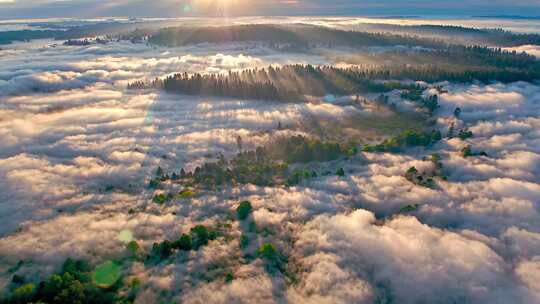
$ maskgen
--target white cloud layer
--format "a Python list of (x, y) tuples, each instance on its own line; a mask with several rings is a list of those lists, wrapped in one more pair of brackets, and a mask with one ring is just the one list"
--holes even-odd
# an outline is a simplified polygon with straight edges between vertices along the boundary
[[(538, 271), (540, 263), (540, 86), (528, 83), (470, 85), (441, 84), (450, 92), (442, 95), (437, 127), (445, 133), (451, 121), (459, 128), (468, 127), (475, 135), (470, 140), (445, 139), (427, 151), (416, 149), (400, 155), (363, 153), (349, 159), (321, 165), (319, 170), (346, 168), (346, 177), (320, 177), (291, 188), (243, 186), (218, 193), (203, 193), (192, 199), (161, 206), (151, 203), (152, 192), (145, 187), (158, 164), (167, 170), (190, 169), (222, 153), (229, 157), (237, 152), (236, 137), (241, 136), (247, 149), (265, 143), (273, 134), (297, 132), (275, 130), (279, 122), (289, 127), (307, 118), (340, 120), (361, 110), (340, 103), (294, 104), (180, 96), (154, 91), (126, 91), (126, 81), (182, 71), (210, 73), (301, 60), (293, 55), (276, 54), (268, 49), (237, 45), (225, 50), (194, 48), (167, 50), (121, 42), (89, 47), (14, 47), (0, 58), (0, 274), (21, 260), (34, 262), (20, 271), (38, 279), (54, 271), (66, 256), (85, 258), (93, 262), (125, 255), (125, 247), (117, 235), (127, 228), (147, 251), (156, 240), (174, 239), (197, 223), (213, 224), (224, 221), (231, 224), (229, 240), (220, 238), (197, 252), (175, 256), (171, 263), (150, 267), (139, 262), (128, 265), (125, 273), (144, 280), (137, 302), (178, 301), (189, 303), (214, 303), (251, 301), (265, 303), (368, 303), (392, 300), (402, 303), (539, 303)], [(296, 276), (294, 280), (280, 273), (267, 272), (261, 260), (249, 262), (239, 248), (238, 238), (246, 228), (228, 219), (239, 201), (249, 198), (255, 209), (253, 217), (259, 228), (267, 233), (252, 234), (251, 252), (264, 242), (273, 242), (289, 260), (289, 268)], [(421, 158), (439, 151), (448, 181), (438, 181), (438, 188), (430, 189), (410, 184), (403, 175), (411, 165), (426, 171), (433, 165)], [(486, 151), (489, 156), (463, 158), (459, 151), (469, 143), (477, 151)], [(408, 216), (395, 216), (401, 207), (418, 203), (419, 209)], [(236, 279), (226, 284), (220, 271), (230, 271)], [(0, 275), (0, 288), (7, 286), (11, 276)], [(307, 56), (302, 62), (325, 62), (317, 56)], [(458, 120), (452, 114), (457, 106), (463, 110)]]

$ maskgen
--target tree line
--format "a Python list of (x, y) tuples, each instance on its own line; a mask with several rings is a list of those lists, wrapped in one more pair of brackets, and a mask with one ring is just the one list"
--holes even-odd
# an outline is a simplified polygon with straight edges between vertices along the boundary
[(476, 80), (485, 82), (498, 81), (504, 82), (525, 81), (533, 81), (540, 78), (540, 69), (486, 68), (475, 70), (451, 70), (432, 65), (428, 66), (411, 66), (405, 65), (374, 68), (359, 66), (343, 68), (331, 66), (319, 66), (294, 64), (277, 67), (270, 67), (259, 69), (251, 69), (223, 74), (178, 73), (164, 78), (157, 78), (151, 82), (137, 81), (128, 84), (128, 89), (159, 88), (171, 93), (194, 95), (221, 96), (248, 99), (274, 100), (298, 102), (305, 101), (306, 95), (322, 97), (328, 94), (341, 95), (349, 95), (362, 93), (384, 93), (397, 89), (405, 90), (410, 89), (411, 85), (401, 84), (395, 80), (409, 80), (424, 81), (432, 83), (442, 81), (469, 82)]
[(181, 46), (194, 44), (209, 43), (254, 42), (259, 42), (271, 47), (280, 48), (284, 45), (288, 45), (290, 49), (303, 49), (320, 46), (330, 47), (337, 46), (391, 46), (400, 45), (413, 47), (418, 46), (429, 48), (438, 48), (446, 46), (443, 41), (408, 35), (403, 35), (388, 33), (374, 33), (355, 31), (348, 31), (319, 26), (300, 24), (279, 25), (273, 24), (251, 24), (249, 25), (210, 26), (192, 27), (175, 27), (162, 29), (155, 31), (150, 30), (134, 32), (133, 35), (150, 36), (149, 42), (154, 44), (168, 46)]

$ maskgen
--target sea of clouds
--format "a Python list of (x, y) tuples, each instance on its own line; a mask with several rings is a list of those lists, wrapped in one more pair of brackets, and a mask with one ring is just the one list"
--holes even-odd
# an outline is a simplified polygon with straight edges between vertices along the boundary
[[(350, 159), (324, 164), (321, 169), (346, 168), (346, 177), (323, 176), (290, 188), (245, 186), (204, 193), (192, 199), (160, 206), (151, 202), (153, 193), (145, 187), (159, 165), (167, 171), (192, 168), (223, 153), (227, 158), (238, 152), (237, 137), (242, 136), (246, 150), (265, 143), (274, 135), (294, 132), (276, 129), (279, 122), (288, 127), (308, 118), (339, 119), (360, 109), (335, 103), (294, 104), (170, 95), (155, 90), (127, 91), (126, 82), (181, 72), (211, 73), (295, 62), (323, 64), (325, 59), (315, 55), (279, 54), (259, 46), (233, 45), (222, 48), (213, 46), (167, 49), (123, 42), (79, 47), (55, 45), (50, 41), (29, 44), (15, 44), (0, 51), (0, 274), (0, 288), (4, 289), (12, 278), (5, 271), (24, 259), (20, 273), (39, 279), (55, 271), (66, 257), (83, 258), (96, 263), (125, 255), (125, 245), (118, 235), (128, 229), (146, 251), (158, 240), (173, 240), (196, 224), (213, 224), (226, 220), (241, 200), (251, 200), (255, 210), (252, 217), (260, 228), (268, 228), (272, 233), (249, 236), (257, 241), (245, 250), (254, 252), (261, 243), (271, 241), (286, 255), (297, 280), (293, 282), (282, 274), (266, 271), (261, 259), (247, 263), (239, 246), (239, 236), (247, 228), (233, 220), (230, 240), (217, 239), (198, 251), (177, 254), (171, 262), (151, 267), (135, 261), (124, 270), (125, 277), (138, 277), (144, 282), (136, 303), (152, 303), (161, 298), (188, 303), (258, 302), (263, 303), (364, 303), (396, 301), (402, 303), (539, 303), (540, 295), (540, 86), (529, 83), (496, 84), (440, 84), (449, 92), (441, 95), (436, 126), (445, 134), (453, 121), (458, 129), (467, 127), (476, 135), (468, 140), (446, 139), (427, 150), (412, 150), (402, 154), (361, 153)], [(447, 181), (438, 181), (438, 187), (430, 189), (411, 184), (403, 175), (410, 166), (429, 171), (433, 163), (422, 158), (436, 152), (441, 154)], [(235, 278), (230, 284), (213, 278), (212, 268), (232, 270)], [(475, 151), (485, 151), (489, 156), (462, 158), (460, 150), (470, 143)], [(418, 210), (410, 215), (397, 215), (401, 207), (418, 203)], [(452, 115), (456, 107), (463, 109), (459, 120)]]

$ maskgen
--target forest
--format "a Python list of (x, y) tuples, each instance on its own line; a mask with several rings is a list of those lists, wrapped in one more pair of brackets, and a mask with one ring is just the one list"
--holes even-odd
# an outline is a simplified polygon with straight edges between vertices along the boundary
[(463, 26), (447, 25), (424, 24), (420, 25), (408, 25), (386, 24), (371, 23), (358, 25), (357, 30), (362, 31), (380, 33), (391, 33), (403, 35), (410, 35), (428, 38), (444, 39), (453, 43), (461, 43), (469, 45), (479, 45), (502, 46), (509, 47), (530, 44), (540, 44), (540, 35), (529, 33), (516, 33), (499, 28), (476, 28)]
[[(207, 162), (187, 173), (182, 167), (179, 172), (165, 173), (161, 167), (157, 168), (156, 175), (150, 182), (149, 188), (160, 188), (160, 183), (169, 180), (180, 184), (188, 189), (211, 189), (226, 184), (252, 184), (260, 186), (274, 186), (279, 185), (294, 186), (303, 181), (322, 176), (334, 175), (342, 176), (346, 174), (344, 168), (335, 168), (320, 172), (297, 166), (289, 166), (295, 164), (322, 163), (353, 156), (359, 152), (355, 143), (337, 143), (299, 135), (288, 137), (277, 137), (267, 144), (254, 150), (248, 151), (241, 151), (229, 161), (222, 155), (215, 162)], [(407, 130), (376, 145), (364, 145), (363, 152), (382, 152), (399, 153), (408, 148), (419, 147), (428, 147), (442, 140), (440, 131), (418, 132)], [(154, 197), (154, 203), (163, 204), (182, 197), (183, 193), (176, 195), (169, 193), (168, 195), (159, 194)]]
[(262, 42), (266, 45), (281, 49), (298, 50), (318, 46), (325, 46), (329, 47), (338, 46), (388, 46), (403, 45), (412, 47), (417, 46), (429, 48), (439, 48), (444, 47), (444, 42), (435, 40), (417, 37), (384, 33), (373, 33), (353, 31), (348, 31), (302, 24), (288, 25), (249, 24), (251, 25), (234, 25), (218, 27), (211, 26), (203, 27), (184, 27), (168, 28), (153, 32), (147, 31), (136, 32), (132, 35), (139, 35), (150, 36), (149, 43), (166, 46), (181, 46), (193, 44), (208, 43), (253, 42)]
[(372, 23), (374, 24), (360, 24), (355, 31), (328, 28), (304, 24), (273, 25), (265, 24), (235, 25), (216, 27), (212, 26), (200, 27), (191, 27), (187, 26), (166, 28), (156, 31), (140, 29), (128, 35), (135, 37), (150, 36), (149, 42), (159, 45), (168, 46), (181, 46), (193, 44), (208, 43), (248, 42), (258, 41), (275, 48), (297, 50), (318, 46), (332, 47), (337, 46), (362, 47), (379, 46), (392, 46), (399, 45), (411, 47), (421, 47), (433, 49), (444, 49), (450, 41), (451, 44), (502, 46), (515, 46), (540, 43), (540, 34), (523, 34), (515, 33), (496, 28), (492, 29), (479, 29), (460, 26), (436, 25), (423, 25), (409, 26)]
[[(169, 180), (179, 183), (185, 187), (211, 189), (224, 184), (252, 184), (262, 186), (271, 186), (280, 185), (293, 186), (298, 184), (304, 179), (314, 178), (320, 175), (345, 174), (341, 167), (331, 171), (318, 172), (289, 167), (290, 164), (305, 164), (313, 162), (328, 162), (355, 155), (358, 151), (354, 143), (339, 143), (321, 140), (298, 135), (290, 137), (278, 137), (267, 144), (254, 150), (240, 152), (230, 160), (226, 160), (222, 155), (215, 162), (207, 162), (190, 172), (186, 172), (183, 168), (178, 172), (166, 173), (160, 168), (156, 171), (156, 177), (150, 181), (150, 188), (159, 188), (161, 182)], [(175, 195), (165, 195), (162, 199), (154, 201), (161, 204), (173, 199)]]
[(517, 54), (500, 50), (494, 50), (482, 47), (459, 47), (460, 52), (446, 51), (450, 56), (459, 57), (463, 60), (470, 58), (484, 63), (483, 67), (472, 67), (468, 69), (456, 69), (434, 65), (416, 66), (405, 65), (374, 67), (357, 66), (345, 67), (303, 65), (299, 64), (276, 67), (271, 66), (260, 69), (251, 69), (223, 74), (178, 73), (164, 78), (158, 78), (150, 82), (141, 80), (129, 83), (128, 89), (159, 88), (171, 93), (190, 95), (219, 96), (250, 99), (273, 100), (296, 102), (305, 101), (306, 96), (345, 95), (369, 93), (385, 93), (395, 89), (406, 90), (414, 87), (396, 81), (406, 80), (423, 81), (430, 83), (442, 81), (466, 82), (479, 81), (487, 83), (494, 81), (504, 82), (529, 81), (540, 78), (540, 61), (526, 54)]

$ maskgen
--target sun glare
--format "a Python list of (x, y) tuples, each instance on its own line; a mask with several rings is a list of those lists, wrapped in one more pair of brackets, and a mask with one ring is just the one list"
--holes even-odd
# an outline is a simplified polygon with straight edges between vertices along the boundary
[(231, 15), (236, 15), (249, 8), (247, 4), (247, 0), (194, 0), (190, 2), (183, 5), (183, 12), (204, 13), (211, 13), (218, 14), (226, 16)]

